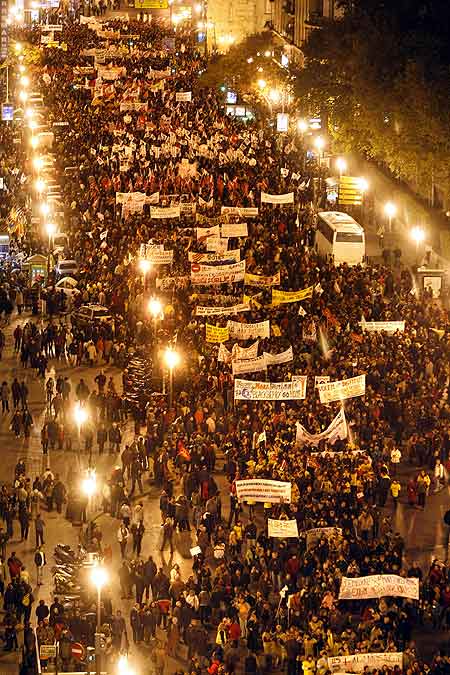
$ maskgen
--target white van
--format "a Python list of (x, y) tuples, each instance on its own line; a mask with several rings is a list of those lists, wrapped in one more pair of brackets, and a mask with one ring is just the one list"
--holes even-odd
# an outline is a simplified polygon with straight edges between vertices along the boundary
[(318, 253), (323, 256), (331, 255), (335, 264), (338, 265), (344, 263), (350, 265), (363, 264), (365, 256), (365, 238), (364, 229), (349, 215), (343, 212), (331, 211), (329, 212), (319, 212), (317, 215), (318, 220), (315, 241), (315, 246)]

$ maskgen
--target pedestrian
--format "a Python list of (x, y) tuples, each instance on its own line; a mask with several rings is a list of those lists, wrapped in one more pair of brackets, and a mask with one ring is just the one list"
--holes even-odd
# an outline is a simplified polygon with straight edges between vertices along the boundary
[(121, 556), (123, 560), (126, 556), (126, 550), (129, 537), (130, 533), (128, 528), (125, 523), (121, 523), (118, 530), (117, 535), (117, 539), (120, 546)]
[(391, 482), (390, 489), (393, 499), (394, 504), (394, 508), (396, 511), (398, 504), (399, 496), (401, 489), (401, 485), (398, 480), (395, 479)]
[(45, 543), (44, 540), (44, 532), (45, 524), (42, 518), (40, 513), (38, 513), (35, 520), (35, 528), (36, 544), (36, 548), (38, 548)]
[(2, 413), (9, 412), (9, 403), (10, 389), (8, 383), (4, 380), (1, 386), (0, 393), (0, 394), (2, 402)]
[(36, 566), (37, 580), (37, 584), (38, 586), (42, 585), (43, 575), (43, 569), (46, 564), (46, 558), (45, 553), (41, 545), (36, 550), (34, 560)]
[(159, 551), (163, 551), (167, 543), (170, 548), (170, 553), (173, 554), (173, 535), (174, 529), (173, 520), (169, 517), (167, 517), (163, 525), (163, 534), (161, 547)]
[(145, 529), (143, 522), (139, 521), (137, 524), (133, 522), (131, 529), (133, 540), (133, 554), (134, 552), (138, 558), (141, 554), (143, 535), (144, 537)]

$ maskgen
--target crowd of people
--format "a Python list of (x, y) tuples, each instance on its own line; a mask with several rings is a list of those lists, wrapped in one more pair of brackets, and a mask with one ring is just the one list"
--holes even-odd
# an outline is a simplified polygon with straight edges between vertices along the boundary
[[(34, 368), (45, 381), (46, 413), (41, 435), (42, 450), (71, 450), (76, 429), (67, 408), (71, 399), (88, 408), (90, 422), (80, 430), (82, 452), (114, 455), (115, 467), (102, 492), (103, 510), (117, 521), (115, 547), (106, 546), (100, 526), (90, 528), (86, 543), (118, 568), (122, 598), (134, 601), (128, 618), (114, 608), (115, 594), (105, 594), (102, 618), (110, 654), (130, 644), (149, 646), (157, 673), (175, 672), (166, 655), (178, 660), (178, 671), (201, 674), (286, 671), (291, 675), (329, 675), (333, 657), (357, 654), (400, 655), (398, 660), (367, 661), (365, 674), (449, 673), (450, 663), (445, 650), (426, 665), (416, 644), (425, 623), (441, 630), (450, 624), (450, 577), (446, 565), (435, 560), (427, 570), (405, 556), (405, 542), (396, 529), (396, 509), (422, 508), (446, 482), (449, 457), (449, 389), (448, 298), (421, 293), (409, 268), (370, 261), (363, 265), (338, 265), (314, 251), (316, 219), (312, 179), (319, 168), (312, 162), (298, 170), (302, 140), (290, 132), (284, 140), (263, 120), (245, 123), (225, 114), (223, 93), (201, 88), (197, 76), (207, 65), (188, 32), (175, 31), (164, 22), (76, 22), (62, 18), (65, 50), (42, 48), (30, 75), (44, 98), (49, 125), (56, 123), (54, 149), (65, 209), (65, 230), (80, 268), (76, 303), (101, 302), (118, 318), (113, 334), (101, 323), (84, 326), (50, 317), (44, 328), (30, 320), (14, 329), (14, 349), (23, 368)], [(132, 410), (102, 369), (96, 374), (94, 390), (81, 379), (71, 387), (68, 377), (47, 377), (48, 360), (66, 358), (71, 366), (116, 364), (122, 367), (143, 345), (156, 365), (165, 344), (182, 354), (182, 362), (170, 375), (174, 384), (172, 408), (165, 396), (148, 399), (134, 422), (135, 441), (125, 444), (121, 434)], [(34, 484), (17, 472), (13, 491), (0, 494), (0, 507), (7, 531), (0, 535), (3, 560), (16, 516), (28, 537), (25, 520), (42, 521), (39, 505), (61, 511), (69, 489), (51, 472)], [(289, 382), (295, 375), (308, 377), (303, 400), (234, 400), (235, 364), (285, 352), (292, 346), (292, 355), (257, 372), (238, 370), (249, 381)], [(95, 622), (55, 599), (50, 607), (43, 599), (35, 608), (40, 644), (48, 644), (54, 637), (92, 642)], [(342, 577), (362, 577), (375, 574), (419, 578), (420, 599), (391, 596), (379, 599), (339, 600)], [(163, 567), (146, 554), (145, 488), (148, 481), (160, 488), (160, 550), (164, 557), (194, 540), (192, 574), (187, 575), (171, 560)], [(15, 627), (21, 619), (34, 621), (34, 599), (21, 563), (11, 573), (10, 555), (2, 577), (10, 649), (15, 649)], [(6, 220), (12, 208), (31, 209), (25, 187), (34, 170), (29, 152), (18, 146), (11, 157), (2, 150), (1, 163), (8, 191), (0, 216)], [(29, 435), (26, 381), (2, 383), (2, 413), (11, 413), (13, 433)], [(291, 483), (289, 504), (239, 498), (239, 480), (266, 479)], [(320, 403), (315, 377), (343, 380), (365, 374), (365, 394), (340, 402)], [(30, 283), (24, 274), (5, 269), (0, 303), (5, 315), (21, 314)], [(245, 278), (219, 284), (196, 283), (196, 265), (206, 263), (211, 277), (226, 263), (245, 261)], [(275, 538), (269, 533), (268, 520), (296, 522), (299, 537)], [(207, 342), (205, 323), (226, 331), (229, 318), (237, 322), (236, 338)], [(16, 225), (17, 245), (32, 253), (41, 245), (36, 235)], [(404, 331), (364, 331), (364, 321), (405, 321)], [(153, 252), (173, 251), (171, 263), (139, 267), (143, 246), (150, 261)], [(301, 302), (273, 303), (272, 288), (286, 292), (310, 289)], [(294, 194), (294, 206), (261, 204), (261, 193)], [(346, 432), (331, 440), (325, 430), (344, 408)], [(245, 219), (247, 236), (220, 236), (225, 225), (232, 232)], [(41, 43), (38, 27), (20, 36), (32, 46)], [(155, 317), (146, 310), (151, 296), (162, 304)], [(47, 308), (60, 308), (48, 286)], [(3, 142), (11, 131), (1, 128)]]

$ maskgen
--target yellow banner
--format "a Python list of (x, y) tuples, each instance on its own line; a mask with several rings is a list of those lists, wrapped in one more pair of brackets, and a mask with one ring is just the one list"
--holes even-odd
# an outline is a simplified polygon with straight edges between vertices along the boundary
[(288, 303), (297, 302), (312, 297), (314, 288), (315, 287), (311, 286), (302, 290), (290, 292), (288, 291), (281, 291), (276, 289), (272, 289), (272, 305), (275, 306)]
[(271, 276), (266, 276), (246, 273), (244, 279), (244, 284), (252, 286), (274, 286), (280, 284), (280, 272), (278, 271), (275, 275)]
[(135, 8), (154, 9), (168, 9), (168, 0), (135, 0), (134, 4)]
[(229, 327), (218, 327), (210, 324), (206, 324), (206, 341), (212, 343), (221, 343), (226, 342), (229, 338)]

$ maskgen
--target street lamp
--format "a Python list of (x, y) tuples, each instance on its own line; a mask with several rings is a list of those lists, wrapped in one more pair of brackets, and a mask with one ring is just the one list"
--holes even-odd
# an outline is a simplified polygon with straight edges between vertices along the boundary
[(47, 222), (45, 226), (48, 238), (48, 245), (47, 268), (47, 279), (50, 273), (50, 263), (51, 245), (52, 239), (57, 231), (57, 227), (55, 223)]
[(41, 212), (44, 217), (48, 216), (50, 212), (50, 205), (46, 202), (42, 202), (40, 208)]
[(339, 173), (340, 178), (344, 172), (347, 168), (347, 163), (345, 159), (340, 157), (336, 159), (336, 167)]
[(392, 218), (394, 218), (397, 212), (397, 208), (395, 204), (389, 201), (385, 204), (384, 209), (384, 211), (388, 219), (389, 227), (389, 233), (391, 233), (392, 227)]
[(25, 90), (21, 90), (19, 93), (19, 99), (22, 103), (26, 103), (26, 102), (28, 99), (28, 94)]
[(173, 369), (178, 365), (180, 361), (180, 357), (178, 353), (172, 348), (168, 347), (165, 352), (164, 356), (165, 362), (169, 369), (169, 409), (173, 408), (172, 407), (173, 399)]
[(38, 137), (33, 135), (30, 140), (31, 147), (34, 149), (36, 149), (39, 143), (39, 141)]
[(143, 280), (144, 290), (146, 287), (146, 277), (152, 266), (151, 262), (145, 258), (141, 258), (139, 261), (139, 267), (143, 276)]
[(280, 101), (281, 99), (281, 92), (277, 89), (271, 89), (268, 95), (270, 100), (277, 105)]
[(322, 136), (317, 136), (314, 142), (314, 144), (318, 152), (318, 157), (319, 163), (318, 161), (319, 177), (319, 193), (320, 195), (321, 187), (321, 161), (323, 150), (325, 146), (325, 141)]
[(20, 78), (20, 83), (24, 89), (28, 87), (30, 83), (30, 80), (28, 76), (24, 75), (23, 74)]
[(426, 237), (425, 231), (421, 226), (416, 226), (411, 229), (410, 233), (411, 239), (415, 242), (416, 246), (416, 263), (418, 266), (419, 254), (419, 247), (424, 241)]
[(79, 452), (81, 452), (81, 428), (86, 422), (88, 418), (88, 414), (87, 410), (78, 403), (77, 403), (75, 407), (74, 414), (75, 421), (77, 425), (78, 430), (79, 448)]
[(36, 191), (40, 194), (45, 190), (46, 184), (44, 180), (40, 178), (38, 178), (35, 183), (35, 187)]
[(263, 79), (259, 79), (257, 82), (257, 84), (258, 88), (262, 90), (266, 88), (267, 84), (267, 82)]
[(303, 119), (299, 119), (297, 123), (297, 127), (299, 132), (303, 135), (308, 129), (308, 123)]
[(160, 300), (156, 298), (153, 298), (149, 300), (148, 309), (154, 320), (155, 320), (161, 315), (162, 309), (162, 304)]
[(95, 645), (96, 671), (97, 675), (100, 675), (101, 671), (101, 641), (104, 636), (101, 632), (101, 594), (103, 587), (109, 582), (109, 575), (107, 569), (101, 565), (96, 565), (92, 570), (90, 575), (91, 581), (97, 592), (97, 615), (96, 622)]

